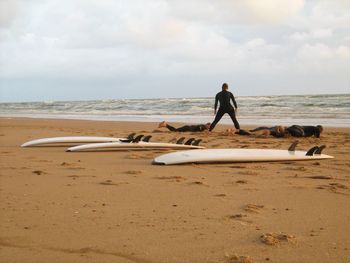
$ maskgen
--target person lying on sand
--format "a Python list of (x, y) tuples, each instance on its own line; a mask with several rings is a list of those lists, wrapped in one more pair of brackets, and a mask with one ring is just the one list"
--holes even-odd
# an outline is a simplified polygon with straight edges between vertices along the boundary
[(260, 136), (268, 136), (270, 135), (276, 137), (286, 137), (290, 136), (297, 137), (309, 137), (314, 136), (318, 138), (319, 138), (324, 128), (320, 125), (316, 126), (307, 126), (293, 125), (289, 127), (282, 126), (264, 127), (258, 127), (250, 131), (252, 134)]
[(314, 136), (318, 139), (323, 131), (323, 126), (319, 125), (315, 126), (306, 126), (292, 125), (286, 129), (290, 134), (291, 136), (296, 137), (309, 137)]
[(168, 124), (164, 121), (163, 121), (159, 124), (158, 128), (162, 128), (164, 127), (171, 131), (178, 132), (200, 132), (204, 131), (209, 130), (211, 123), (202, 124), (196, 125), (187, 125), (177, 128), (174, 127)]
[(280, 138), (281, 137), (285, 137), (291, 134), (287, 131), (287, 127), (283, 126), (279, 126), (267, 127), (263, 126), (265, 127), (258, 127), (249, 131), (255, 135), (262, 136), (272, 136)]

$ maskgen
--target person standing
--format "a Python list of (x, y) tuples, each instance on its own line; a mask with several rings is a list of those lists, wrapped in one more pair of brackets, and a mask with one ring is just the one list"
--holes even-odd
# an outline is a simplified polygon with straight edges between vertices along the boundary
[[(221, 92), (217, 93), (216, 98), (215, 96), (214, 114), (216, 114), (214, 121), (211, 124), (209, 131), (211, 131), (215, 128), (216, 124), (220, 121), (223, 116), (223, 115), (227, 113), (231, 118), (233, 122), (235, 127), (238, 131), (240, 130), (240, 126), (236, 118), (235, 110), (236, 112), (238, 108), (238, 107), (234, 97), (232, 93), (228, 91), (228, 85), (227, 83), (223, 83)], [(217, 111), (218, 102), (220, 103), (219, 110)], [(231, 101), (232, 99), (233, 104), (232, 106)]]

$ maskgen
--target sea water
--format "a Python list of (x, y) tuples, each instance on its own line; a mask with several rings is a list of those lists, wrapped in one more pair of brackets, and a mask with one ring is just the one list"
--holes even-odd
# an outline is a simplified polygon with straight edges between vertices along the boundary
[[(34, 102), (12, 103), (0, 103), (0, 117), (7, 117), (55, 118), (66, 119), (103, 120), (114, 121), (131, 121), (154, 122), (165, 120), (169, 122), (180, 122), (196, 124), (210, 122), (214, 120), (213, 110), (214, 102), (214, 98), (171, 98), (149, 99), (116, 99), (106, 100), (72, 101)], [(341, 127), (350, 127), (350, 94), (335, 95), (311, 95), (289, 96), (258, 96), (236, 97), (238, 107), (237, 118), (241, 125), (289, 125), (293, 124), (308, 125), (319, 125)], [(233, 123), (227, 114), (220, 123), (227, 124)]]

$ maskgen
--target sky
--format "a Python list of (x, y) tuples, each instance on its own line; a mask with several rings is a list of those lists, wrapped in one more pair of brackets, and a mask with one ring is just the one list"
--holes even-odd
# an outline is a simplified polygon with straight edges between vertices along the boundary
[(0, 101), (40, 101), (138, 98), (213, 97), (221, 88), (222, 82), (227, 82), (232, 92), (238, 96), (350, 93), (350, 0), (185, 0), (4, 0), (0, 0)]

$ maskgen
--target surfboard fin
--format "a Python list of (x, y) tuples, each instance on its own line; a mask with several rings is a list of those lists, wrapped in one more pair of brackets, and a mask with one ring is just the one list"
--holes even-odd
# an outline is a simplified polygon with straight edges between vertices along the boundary
[(183, 137), (179, 138), (176, 142), (176, 144), (183, 144), (185, 139), (185, 137)]
[(135, 137), (136, 133), (132, 133), (130, 134), (125, 138), (127, 139), (121, 139), (120, 141), (122, 142), (129, 143), (133, 141), (134, 139), (134, 135)]
[(201, 139), (196, 139), (198, 140), (194, 140), (192, 144), (194, 146), (199, 146), (199, 143), (203, 140)]
[(306, 156), (313, 156), (314, 154), (319, 148), (318, 146), (315, 146), (311, 148), (307, 151)]
[(149, 142), (152, 137), (152, 135), (147, 135), (149, 136), (145, 136), (142, 140), (142, 141), (147, 142)]
[(136, 134), (137, 133), (132, 133), (128, 135), (127, 138), (129, 140), (135, 139), (134, 138), (134, 137)]
[(326, 147), (326, 145), (322, 145), (317, 148), (319, 149), (315, 149), (317, 150), (313, 153), (316, 154), (321, 154), (322, 152)]
[(185, 145), (191, 145), (192, 143), (195, 139), (196, 138), (191, 138), (187, 140), (184, 144)]
[(294, 152), (296, 147), (299, 142), (300, 141), (294, 141), (290, 146), (288, 149), (288, 151), (290, 151)]
[(133, 139), (132, 142), (134, 143), (138, 143), (144, 135), (139, 135)]

